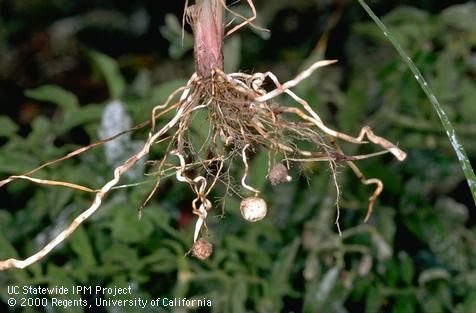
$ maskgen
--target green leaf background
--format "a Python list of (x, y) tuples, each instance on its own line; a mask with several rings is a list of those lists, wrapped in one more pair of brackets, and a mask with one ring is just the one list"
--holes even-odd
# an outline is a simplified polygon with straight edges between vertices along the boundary
[[(319, 164), (291, 168), (292, 183), (271, 187), (266, 178), (268, 168), (266, 151), (254, 151), (250, 164), (249, 184), (261, 189), (270, 209), (266, 220), (250, 225), (239, 214), (239, 198), (230, 194), (225, 199), (223, 217), (220, 205), (227, 188), (219, 183), (212, 195), (214, 206), (208, 217), (208, 238), (215, 248), (212, 257), (203, 263), (189, 255), (195, 219), (190, 219), (192, 195), (185, 185), (165, 175), (158, 191), (139, 219), (136, 212), (155, 183), (154, 177), (144, 176), (127, 187), (112, 191), (99, 211), (42, 261), (26, 269), (0, 272), (0, 312), (89, 312), (82, 308), (27, 308), (8, 307), (6, 285), (74, 286), (132, 286), (134, 294), (123, 297), (212, 299), (212, 308), (163, 308), (163, 312), (370, 312), (476, 312), (476, 211), (471, 188), (476, 186), (470, 165), (476, 157), (475, 86), (476, 6), (471, 2), (446, 5), (424, 1), (398, 3), (381, 1), (341, 3), (338, 7), (325, 2), (297, 1), (255, 1), (259, 17), (252, 23), (272, 30), (267, 35), (249, 25), (225, 40), (226, 70), (252, 72), (273, 71), (282, 82), (292, 78), (309, 64), (324, 57), (340, 59), (337, 64), (321, 70), (296, 89), (330, 126), (355, 135), (364, 124), (372, 127), (376, 133), (395, 142), (409, 154), (403, 164), (385, 156), (357, 162), (367, 177), (378, 177), (386, 184), (369, 224), (362, 223), (371, 189), (363, 185), (346, 167), (339, 167), (342, 236), (338, 235), (335, 224), (335, 189), (327, 165)], [(98, 140), (98, 130), (105, 104), (119, 98), (136, 125), (150, 119), (151, 108), (161, 103), (193, 73), (192, 36), (186, 32), (182, 44), (178, 2), (156, 2), (159, 9), (144, 1), (84, 5), (80, 3), (6, 1), (0, 15), (0, 174), (2, 178), (21, 173)], [(25, 257), (35, 252), (92, 202), (91, 194), (16, 180), (0, 189), (0, 258)], [(36, 173), (35, 177), (70, 181), (97, 189), (113, 175), (105, 159), (104, 148), (100, 146)], [(197, 113), (188, 132), (198, 142), (211, 125)], [(348, 154), (368, 153), (373, 147), (343, 145)], [(243, 0), (232, 7), (245, 16), (252, 14)], [(100, 312), (137, 312), (137, 308), (110, 307)], [(151, 153), (151, 160), (163, 154), (166, 147), (158, 146)], [(133, 132), (132, 139), (144, 140), (147, 129)], [(173, 112), (157, 121), (161, 126)], [(231, 171), (237, 175), (243, 170), (239, 166)], [(290, 99), (282, 98), (283, 105), (291, 105)], [(24, 51), (32, 51), (28, 63)], [(94, 297), (82, 296), (91, 303)]]

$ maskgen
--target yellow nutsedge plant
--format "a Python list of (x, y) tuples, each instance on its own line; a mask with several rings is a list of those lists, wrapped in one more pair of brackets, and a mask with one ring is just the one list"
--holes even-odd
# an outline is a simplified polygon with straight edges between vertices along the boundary
[[(194, 213), (197, 217), (191, 253), (199, 259), (207, 259), (213, 250), (211, 245), (202, 235), (208, 213), (214, 207), (208, 197), (218, 181), (229, 185), (229, 169), (236, 163), (241, 163), (244, 169), (240, 181), (241, 189), (234, 191), (243, 198), (240, 208), (242, 216), (250, 222), (259, 221), (265, 217), (268, 207), (259, 190), (248, 184), (248, 161), (251, 155), (259, 150), (266, 151), (268, 156), (268, 178), (273, 185), (293, 181), (288, 171), (295, 163), (328, 162), (337, 192), (337, 214), (336, 223), (339, 231), (339, 208), (338, 203), (340, 192), (336, 172), (337, 163), (346, 163), (364, 184), (377, 186), (369, 201), (365, 222), (372, 213), (373, 206), (384, 186), (378, 178), (367, 179), (353, 162), (385, 153), (392, 153), (400, 162), (406, 158), (406, 153), (389, 141), (373, 133), (370, 127), (364, 126), (356, 137), (329, 128), (307, 102), (291, 90), (321, 67), (332, 65), (337, 60), (321, 60), (311, 65), (293, 79), (283, 83), (271, 72), (247, 74), (241, 72), (225, 73), (223, 69), (223, 54), (222, 50), (224, 38), (246, 25), (260, 28), (252, 23), (257, 14), (252, 1), (246, 0), (254, 16), (245, 18), (227, 6), (224, 0), (196, 0), (194, 5), (189, 5), (186, 1), (184, 18), (192, 27), (194, 34), (194, 54), (196, 70), (185, 85), (172, 92), (165, 103), (153, 108), (150, 121), (137, 126), (130, 131), (149, 126), (150, 130), (142, 148), (114, 170), (112, 178), (98, 190), (66, 182), (43, 180), (32, 177), (34, 173), (45, 167), (77, 155), (100, 144), (113, 140), (123, 133), (77, 150), (60, 159), (49, 162), (27, 173), (10, 177), (0, 182), (0, 187), (17, 179), (24, 179), (42, 184), (67, 187), (90, 192), (95, 195), (90, 207), (74, 219), (69, 226), (37, 253), (23, 260), (9, 259), (0, 262), (0, 270), (11, 268), (24, 268), (40, 260), (75, 231), (77, 227), (98, 210), (107, 194), (118, 184), (122, 176), (141, 159), (147, 157), (152, 145), (167, 145), (167, 150), (162, 159), (157, 161), (155, 171), (157, 179), (155, 186), (138, 212), (140, 217), (142, 208), (153, 196), (159, 185), (163, 173), (173, 171), (178, 181), (188, 184), (195, 197), (191, 204)], [(338, 140), (360, 145), (371, 142), (384, 150), (373, 154), (349, 156), (338, 145)], [(194, 119), (202, 118), (206, 115), (207, 135), (198, 142), (191, 139), (189, 127)], [(226, 31), (224, 19), (225, 10), (243, 22)], [(162, 128), (156, 129), (157, 119), (173, 110), (174, 115)], [(296, 102), (296, 106), (284, 106), (277, 101), (279, 95), (287, 95)], [(267, 91), (264, 87), (266, 80), (274, 85)], [(305, 143), (313, 149), (301, 148)]]

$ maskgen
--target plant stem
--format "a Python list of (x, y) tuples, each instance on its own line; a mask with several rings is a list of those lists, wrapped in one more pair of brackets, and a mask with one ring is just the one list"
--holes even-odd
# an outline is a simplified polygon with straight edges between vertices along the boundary
[(210, 77), (213, 69), (217, 68), (223, 71), (223, 46), (224, 32), (223, 9), (222, 4), (220, 0), (196, 0), (196, 4), (189, 8), (189, 13), (191, 18), (194, 35), (194, 53), (196, 69), (198, 75), (204, 78)]

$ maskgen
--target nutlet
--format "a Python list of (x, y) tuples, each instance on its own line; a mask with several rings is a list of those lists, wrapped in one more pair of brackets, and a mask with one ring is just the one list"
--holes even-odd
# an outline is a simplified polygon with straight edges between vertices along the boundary
[(242, 215), (245, 220), (252, 222), (260, 221), (266, 216), (267, 212), (267, 205), (265, 201), (261, 198), (257, 197), (250, 197), (243, 199), (240, 205), (240, 210)]
[(272, 168), (268, 174), (268, 178), (272, 185), (277, 185), (283, 183), (292, 181), (292, 177), (288, 175), (288, 169), (283, 164), (279, 163)]
[(192, 255), (201, 260), (205, 260), (206, 259), (211, 255), (213, 251), (213, 247), (211, 243), (206, 240), (207, 239), (200, 238), (193, 244), (192, 251)]

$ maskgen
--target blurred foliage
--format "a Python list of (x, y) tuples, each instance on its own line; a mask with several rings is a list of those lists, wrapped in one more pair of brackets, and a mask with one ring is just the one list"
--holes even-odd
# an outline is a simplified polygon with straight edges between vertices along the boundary
[[(387, 156), (358, 162), (365, 174), (381, 178), (386, 186), (369, 224), (362, 224), (370, 189), (363, 185), (343, 166), (340, 172), (343, 235), (339, 237), (335, 227), (335, 190), (327, 167), (319, 165), (293, 172), (294, 182), (276, 187), (267, 186), (264, 159), (258, 155), (252, 162), (253, 184), (264, 190), (270, 211), (266, 220), (252, 225), (240, 219), (237, 197), (227, 197), (223, 219), (218, 202), (208, 222), (210, 239), (214, 246), (214, 255), (204, 263), (185, 255), (190, 247), (193, 229), (190, 191), (173, 179), (164, 180), (156, 197), (146, 208), (139, 222), (136, 211), (153, 186), (152, 177), (132, 176), (124, 178), (124, 184), (141, 184), (115, 190), (97, 213), (45, 259), (27, 269), (0, 273), (0, 310), (19, 311), (8, 307), (6, 285), (70, 286), (74, 285), (133, 286), (132, 298), (185, 297), (192, 299), (212, 298), (211, 312), (476, 312), (476, 211), (457, 160), (428, 100), (378, 28), (367, 20), (356, 3), (324, 1), (256, 1), (259, 14), (257, 24), (272, 29), (271, 37), (249, 29), (227, 39), (225, 50), (228, 70), (273, 70), (283, 81), (326, 52), (327, 58), (340, 58), (340, 65), (328, 67), (296, 89), (326, 120), (341, 130), (355, 134), (363, 124), (372, 126), (378, 134), (397, 142), (410, 155), (404, 163), (397, 163)], [(146, 1), (101, 2), (97, 5), (79, 1), (3, 1), (0, 22), (0, 172), (2, 177), (27, 171), (47, 161), (64, 155), (80, 146), (97, 140), (106, 127), (102, 112), (113, 103), (126, 110), (117, 116), (137, 124), (149, 118), (151, 108), (162, 101), (193, 72), (190, 34), (180, 44), (180, 5), (152, 4)], [(446, 109), (471, 158), (475, 160), (476, 34), (476, 5), (471, 3), (435, 8), (417, 1), (414, 7), (399, 7), (386, 13), (383, 20), (427, 78)], [(23, 257), (34, 253), (89, 205), (92, 196), (62, 188), (40, 186), (17, 181), (0, 190), (0, 258)], [(110, 146), (103, 146), (41, 171), (37, 177), (64, 180), (97, 188), (111, 177), (114, 164), (107, 156)], [(114, 151), (129, 151), (131, 145), (147, 135), (140, 131), (119, 142)], [(344, 146), (348, 154), (369, 152), (368, 147)], [(82, 312), (82, 308), (46, 308), (47, 312)], [(206, 311), (210, 309), (164, 308), (163, 312)], [(138, 309), (109, 307), (106, 312), (134, 312)], [(217, 202), (226, 193), (223, 185), (214, 192)], [(386, 12), (389, 1), (381, 1), (378, 8)], [(241, 3), (236, 10), (249, 14)], [(159, 146), (150, 157), (162, 153)], [(32, 307), (21, 312), (37, 312)]]

